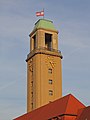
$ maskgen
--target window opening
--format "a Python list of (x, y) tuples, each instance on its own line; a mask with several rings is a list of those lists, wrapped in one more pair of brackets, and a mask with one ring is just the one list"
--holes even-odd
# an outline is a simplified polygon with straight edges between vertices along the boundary
[(48, 73), (52, 74), (52, 69), (50, 67), (48, 70)]
[(52, 80), (50, 78), (49, 80), (49, 84), (52, 84)]
[(34, 50), (37, 46), (36, 45), (36, 36), (35, 34), (33, 38), (34, 42)]
[(33, 103), (31, 103), (31, 106), (33, 110)]
[(49, 50), (51, 50), (52, 46), (52, 34), (45, 33), (45, 47)]
[(53, 91), (51, 90), (49, 90), (49, 95), (53, 95)]

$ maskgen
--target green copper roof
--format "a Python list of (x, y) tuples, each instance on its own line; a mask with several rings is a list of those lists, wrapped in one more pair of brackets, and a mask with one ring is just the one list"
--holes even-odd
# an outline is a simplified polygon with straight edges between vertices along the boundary
[(44, 29), (57, 31), (53, 24), (53, 22), (49, 20), (43, 19), (39, 19), (35, 24), (35, 26), (33, 30), (33, 31), (37, 29), (42, 28)]

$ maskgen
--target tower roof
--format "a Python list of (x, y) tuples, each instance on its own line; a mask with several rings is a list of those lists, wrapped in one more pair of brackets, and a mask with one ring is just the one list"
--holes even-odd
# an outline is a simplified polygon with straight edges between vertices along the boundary
[(58, 32), (55, 27), (52, 21), (44, 19), (39, 19), (35, 24), (33, 31), (34, 31), (41, 28), (42, 29), (50, 30)]

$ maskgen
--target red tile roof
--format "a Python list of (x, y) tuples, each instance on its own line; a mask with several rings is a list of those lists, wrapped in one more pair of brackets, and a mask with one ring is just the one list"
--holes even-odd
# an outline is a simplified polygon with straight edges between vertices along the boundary
[(78, 109), (84, 108), (86, 106), (83, 104), (72, 95), (70, 94), (68, 95), (63, 97), (59, 99), (48, 104), (37, 109), (32, 111), (32, 112), (27, 113), (13, 120), (46, 120), (54, 117), (59, 115), (63, 115), (67, 114), (72, 115), (77, 115)]
[(90, 120), (90, 106), (89, 106), (85, 108), (80, 110), (78, 114), (78, 116), (76, 120)]

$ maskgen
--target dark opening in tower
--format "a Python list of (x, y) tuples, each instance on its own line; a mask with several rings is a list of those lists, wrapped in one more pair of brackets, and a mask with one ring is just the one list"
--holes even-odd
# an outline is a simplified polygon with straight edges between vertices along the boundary
[(53, 49), (52, 48), (52, 34), (45, 33), (45, 47), (49, 50)]
[(36, 42), (36, 36), (35, 34), (33, 38), (34, 42), (34, 49), (37, 47)]

